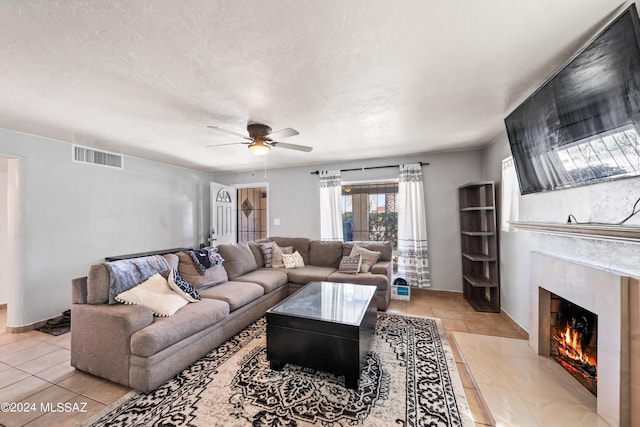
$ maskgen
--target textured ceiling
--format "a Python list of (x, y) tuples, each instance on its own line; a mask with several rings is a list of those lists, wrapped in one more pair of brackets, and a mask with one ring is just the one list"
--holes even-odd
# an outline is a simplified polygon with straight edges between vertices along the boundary
[(210, 148), (205, 146), (237, 141), (233, 136), (207, 128), (209, 124), (242, 133), (250, 120), (267, 124), (275, 130), (292, 127), (301, 133), (282, 142), (314, 146), (312, 153), (273, 148), (266, 159), (269, 168), (482, 147), (504, 131), (503, 118), (617, 13), (625, 2), (604, 0), (461, 0), (457, 1), (397, 0), (243, 0), (138, 0), (134, 1), (74, 0), (1, 0), (0, 5), (0, 127), (211, 172), (234, 171), (262, 167), (263, 162), (241, 145)]

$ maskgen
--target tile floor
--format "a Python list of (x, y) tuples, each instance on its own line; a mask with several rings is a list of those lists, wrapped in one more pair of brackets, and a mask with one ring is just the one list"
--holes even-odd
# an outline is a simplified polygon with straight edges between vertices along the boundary
[[(70, 333), (55, 337), (35, 331), (19, 334), (7, 334), (4, 329), (6, 322), (6, 309), (0, 309), (0, 402), (27, 402), (35, 405), (35, 411), (20, 413), (0, 412), (0, 424), (4, 426), (74, 426), (92, 416), (130, 391), (128, 388), (77, 371), (69, 365)], [(455, 344), (453, 332), (463, 332), (472, 335), (493, 336), (526, 340), (526, 334), (501, 314), (478, 313), (473, 311), (466, 303), (460, 294), (435, 291), (413, 291), (410, 302), (393, 300), (387, 312), (441, 318), (450, 341)], [(452, 345), (466, 394), (477, 426), (494, 425), (493, 418), (489, 413), (470, 373), (469, 367), (456, 348)], [(84, 409), (85, 412), (54, 412), (41, 407), (41, 403), (61, 403), (68, 402), (66, 409)]]
[(596, 413), (596, 398), (557, 363), (551, 359), (539, 356), (529, 348), (526, 340), (480, 335), (454, 331), (453, 336), (457, 346), (471, 372), (481, 394), (498, 426), (541, 427), (563, 427), (567, 426), (602, 427), (610, 425)]

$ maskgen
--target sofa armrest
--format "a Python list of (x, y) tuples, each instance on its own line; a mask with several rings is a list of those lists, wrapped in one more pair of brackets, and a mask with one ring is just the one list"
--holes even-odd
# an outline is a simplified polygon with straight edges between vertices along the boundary
[(72, 279), (72, 304), (83, 304), (87, 303), (87, 276), (79, 278)]
[(372, 266), (371, 271), (372, 274), (381, 274), (386, 275), (388, 279), (389, 285), (391, 285), (391, 281), (393, 269), (393, 263), (390, 261), (382, 261), (378, 262)]
[(129, 374), (130, 342), (132, 334), (153, 323), (153, 312), (148, 308), (136, 305), (108, 304), (93, 305), (89, 304), (72, 304), (71, 311), (71, 365), (78, 369), (110, 380), (125, 385), (129, 386)]

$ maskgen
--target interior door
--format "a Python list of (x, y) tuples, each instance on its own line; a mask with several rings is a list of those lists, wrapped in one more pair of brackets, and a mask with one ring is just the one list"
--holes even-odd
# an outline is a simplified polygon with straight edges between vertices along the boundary
[(209, 241), (211, 246), (215, 246), (219, 244), (228, 244), (236, 242), (236, 208), (237, 200), (236, 189), (231, 187), (212, 182), (210, 184), (211, 217), (210, 222), (211, 227)]

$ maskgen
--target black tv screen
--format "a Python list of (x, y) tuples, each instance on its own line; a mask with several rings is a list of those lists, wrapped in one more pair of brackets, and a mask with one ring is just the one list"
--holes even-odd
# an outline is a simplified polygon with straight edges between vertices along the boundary
[(640, 120), (640, 27), (634, 3), (504, 120), (522, 194), (553, 190), (640, 175), (640, 138), (638, 128)]

